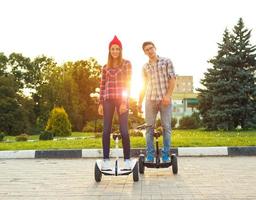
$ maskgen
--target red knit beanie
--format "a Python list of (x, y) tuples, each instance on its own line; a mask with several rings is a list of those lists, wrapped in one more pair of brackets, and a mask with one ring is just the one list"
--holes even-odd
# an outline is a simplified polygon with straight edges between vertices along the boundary
[(110, 49), (112, 45), (116, 44), (117, 45), (122, 49), (122, 46), (121, 41), (116, 37), (118, 36), (114, 36), (113, 40), (109, 43), (109, 49)]

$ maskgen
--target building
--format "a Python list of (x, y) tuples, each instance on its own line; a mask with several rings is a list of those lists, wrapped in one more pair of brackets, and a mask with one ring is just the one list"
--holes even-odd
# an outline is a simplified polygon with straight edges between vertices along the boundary
[(188, 92), (189, 93), (193, 92), (193, 76), (177, 76), (176, 83), (174, 91), (176, 93), (184, 93)]
[(176, 83), (176, 84), (172, 98), (173, 110), (172, 117), (179, 119), (184, 116), (189, 116), (195, 111), (197, 111), (198, 101), (197, 97), (198, 95), (199, 94), (194, 92), (193, 83), (193, 76), (177, 76)]

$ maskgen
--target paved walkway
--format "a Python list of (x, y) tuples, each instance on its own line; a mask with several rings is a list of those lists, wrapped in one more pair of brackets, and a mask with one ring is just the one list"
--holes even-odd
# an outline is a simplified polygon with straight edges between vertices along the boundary
[(256, 199), (256, 157), (179, 157), (179, 174), (174, 176), (170, 169), (145, 169), (145, 174), (141, 176), (139, 182), (133, 182), (132, 175), (128, 176), (113, 177), (109, 176), (103, 176), (100, 183), (94, 182), (94, 159), (0, 159), (0, 200), (28, 200), (43, 199), (47, 200), (54, 199), (63, 200), (68, 199), (73, 200), (82, 199), (86, 200), (103, 199), (111, 200), (124, 199), (175, 199), (184, 200), (192, 199), (199, 200), (203, 199), (212, 200), (230, 199), (234, 200), (239, 199)]

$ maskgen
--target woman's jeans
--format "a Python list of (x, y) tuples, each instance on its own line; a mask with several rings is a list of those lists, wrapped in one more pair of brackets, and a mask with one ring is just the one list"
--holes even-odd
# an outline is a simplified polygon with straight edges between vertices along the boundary
[[(155, 126), (156, 118), (159, 111), (160, 113), (161, 123), (163, 130), (163, 142), (164, 146), (162, 150), (162, 156), (169, 156), (171, 141), (171, 119), (172, 105), (170, 104), (167, 106), (163, 106), (160, 101), (156, 101), (146, 100), (145, 109), (145, 119), (147, 124)], [(148, 158), (153, 158), (155, 153), (154, 142), (154, 138), (153, 134), (154, 132), (154, 128), (147, 128), (146, 132), (146, 136), (147, 150), (146, 148)]]
[(130, 141), (128, 131), (128, 111), (124, 113), (120, 114), (119, 112), (119, 108), (121, 104), (121, 100), (106, 100), (103, 102), (104, 122), (104, 127), (102, 140), (103, 146), (103, 156), (104, 160), (109, 158), (110, 144), (110, 137), (112, 126), (112, 121), (114, 114), (115, 108), (116, 110), (118, 115), (119, 121), (119, 129), (122, 137), (123, 151), (124, 155), (124, 159), (129, 159), (130, 157)]

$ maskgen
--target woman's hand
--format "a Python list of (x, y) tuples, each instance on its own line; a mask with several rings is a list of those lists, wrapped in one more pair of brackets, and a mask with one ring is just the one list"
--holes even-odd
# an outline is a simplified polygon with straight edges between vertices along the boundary
[(101, 103), (98, 108), (98, 114), (102, 116), (103, 116), (103, 107)]
[(128, 108), (127, 110), (127, 106), (126, 103), (121, 103), (120, 108), (119, 106), (119, 111), (120, 115), (126, 112), (127, 112)]

